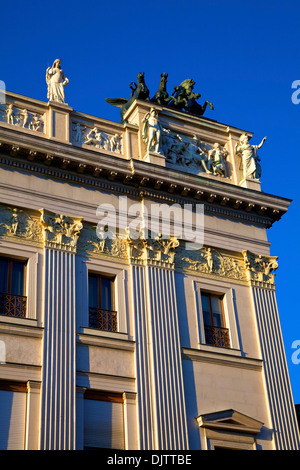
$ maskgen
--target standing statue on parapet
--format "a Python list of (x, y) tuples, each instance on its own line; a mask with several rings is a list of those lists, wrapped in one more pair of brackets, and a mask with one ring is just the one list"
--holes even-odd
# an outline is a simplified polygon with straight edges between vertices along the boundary
[(261, 167), (259, 163), (260, 159), (257, 154), (258, 149), (260, 149), (267, 138), (265, 136), (259, 145), (251, 145), (249, 142), (249, 138), (247, 134), (241, 134), (239, 141), (235, 146), (235, 153), (242, 156), (242, 163), (243, 175), (244, 179), (248, 178), (255, 179), (260, 179), (261, 175)]
[(158, 113), (155, 108), (151, 108), (150, 112), (146, 114), (142, 121), (143, 123), (142, 137), (147, 146), (147, 152), (152, 151), (157, 153), (161, 153), (160, 149), (162, 130), (163, 130), (158, 120)]
[(48, 67), (46, 71), (46, 81), (48, 86), (48, 90), (47, 97), (49, 101), (55, 101), (61, 103), (65, 103), (65, 97), (64, 88), (69, 82), (61, 68), (61, 59), (56, 59), (53, 64), (52, 67)]

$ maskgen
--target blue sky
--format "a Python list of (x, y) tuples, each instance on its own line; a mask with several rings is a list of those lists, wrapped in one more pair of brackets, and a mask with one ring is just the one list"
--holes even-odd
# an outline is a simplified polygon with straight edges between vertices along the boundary
[(76, 110), (119, 122), (119, 110), (105, 102), (106, 97), (130, 97), (129, 85), (140, 71), (144, 71), (147, 85), (154, 95), (162, 72), (168, 72), (168, 91), (187, 77), (196, 80), (195, 92), (202, 93), (201, 103), (206, 99), (214, 103), (215, 111), (206, 111), (206, 116), (254, 133), (253, 143), (259, 143), (266, 134), (267, 141), (260, 153), (262, 161), (262, 191), (293, 199), (288, 213), (268, 231), (268, 239), (272, 242), (271, 254), (279, 256), (279, 267), (276, 278), (279, 310), (295, 403), (300, 403), (300, 364), (292, 363), (292, 343), (300, 338), (300, 320), (298, 300), (299, 279), (298, 256), (300, 196), (298, 163), (299, 165), (300, 106), (292, 103), (292, 82), (300, 79), (300, 4), (299, 0), (276, 1), (264, 0), (256, 1), (212, 0), (208, 1), (156, 0), (145, 2), (135, 0), (85, 1), (21, 1), (1, 0), (1, 48), (0, 79), (5, 81), (7, 90), (47, 102), (45, 71), (57, 57), (62, 59), (62, 67), (70, 81), (65, 90), (67, 103)]

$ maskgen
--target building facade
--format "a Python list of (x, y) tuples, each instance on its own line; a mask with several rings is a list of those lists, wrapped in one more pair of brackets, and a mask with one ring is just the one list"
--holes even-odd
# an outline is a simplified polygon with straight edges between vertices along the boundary
[[(288, 211), (290, 200), (261, 192), (258, 150), (262, 145), (250, 145), (251, 133), (204, 117), (197, 109), (180, 107), (178, 93), (171, 103), (139, 94), (141, 76), (131, 100), (121, 104), (121, 124), (75, 111), (64, 100), (63, 88), (68, 82), (57, 64), (47, 71), (48, 103), (7, 92), (0, 116), (0, 449), (54, 450), (107, 448), (131, 450), (299, 449), (299, 435), (276, 302), (275, 277), (277, 258), (271, 255), (266, 231)], [(61, 80), (52, 80), (59, 71)]]

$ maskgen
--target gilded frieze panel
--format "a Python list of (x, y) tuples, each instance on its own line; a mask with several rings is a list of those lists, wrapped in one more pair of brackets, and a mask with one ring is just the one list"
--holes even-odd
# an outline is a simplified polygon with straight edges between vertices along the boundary
[(98, 256), (106, 255), (110, 256), (117, 257), (123, 260), (127, 260), (127, 244), (126, 240), (117, 233), (108, 232), (105, 227), (98, 227), (95, 225), (85, 223), (80, 237), (78, 243), (78, 250), (81, 251), (86, 252), (91, 255)]
[(0, 208), (0, 237), (15, 237), (26, 242), (33, 242), (42, 243), (43, 239), (42, 227), (40, 223), (39, 216), (30, 210), (23, 209), (1, 205)]
[(208, 275), (214, 275), (236, 280), (243, 281), (247, 280), (246, 274), (244, 266), (244, 262), (242, 257), (232, 255), (210, 247), (203, 247), (200, 249), (190, 250), (186, 250), (182, 243), (176, 254), (175, 263), (176, 268)]

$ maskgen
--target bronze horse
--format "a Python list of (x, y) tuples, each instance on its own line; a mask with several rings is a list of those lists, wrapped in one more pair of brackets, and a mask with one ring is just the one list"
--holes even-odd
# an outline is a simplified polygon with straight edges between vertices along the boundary
[(169, 97), (169, 95), (166, 89), (168, 74), (162, 72), (158, 90), (154, 96), (151, 100), (151, 102), (157, 103), (163, 106), (168, 104), (172, 98), (173, 97)]
[(146, 101), (149, 101), (149, 97), (150, 93), (145, 83), (144, 72), (140, 72), (137, 76), (137, 84), (133, 82), (129, 85), (131, 90), (132, 90), (131, 95), (129, 99), (120, 98), (112, 99), (106, 98), (105, 101), (114, 106), (120, 107), (121, 123), (125, 114), (130, 107), (133, 102), (138, 99)]
[(174, 87), (174, 92), (169, 103), (170, 107), (173, 107), (179, 110), (183, 110), (189, 113), (202, 116), (206, 109), (208, 105), (212, 111), (214, 109), (213, 104), (206, 100), (203, 106), (199, 104), (196, 100), (201, 97), (201, 94), (194, 93), (193, 90), (195, 84), (194, 80), (190, 79), (186, 79), (178, 86)]

